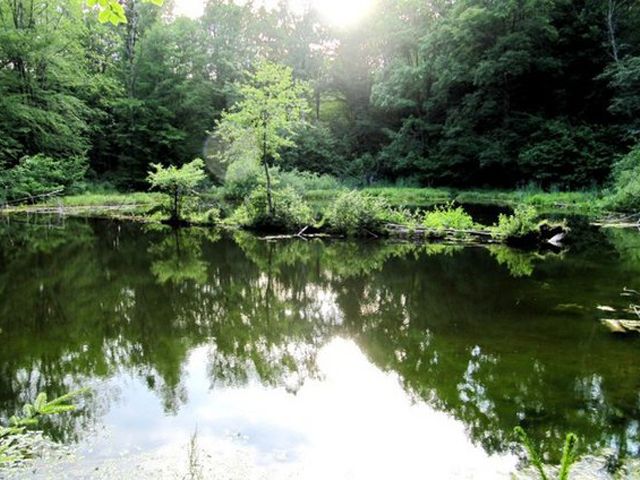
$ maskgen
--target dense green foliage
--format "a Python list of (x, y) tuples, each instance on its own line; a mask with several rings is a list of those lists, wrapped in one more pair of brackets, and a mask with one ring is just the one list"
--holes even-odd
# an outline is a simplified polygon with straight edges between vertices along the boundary
[[(293, 80), (291, 68), (264, 61), (257, 65), (256, 70), (247, 83), (242, 84), (238, 89), (240, 99), (230, 111), (225, 111), (216, 126), (216, 138), (224, 147), (219, 158), (226, 163), (232, 162), (240, 152), (243, 163), (247, 160), (260, 163), (264, 167), (268, 215), (274, 214), (270, 169), (272, 162), (280, 159), (280, 152), (283, 148), (296, 146), (291, 138), (296, 128), (303, 123), (304, 117), (310, 110), (306, 96), (309, 92), (306, 83)], [(228, 152), (234, 154), (229, 159)], [(255, 154), (259, 158), (250, 158)]]
[(527, 205), (517, 206), (513, 215), (508, 215), (500, 214), (499, 219), (493, 230), (494, 234), (498, 237), (514, 238), (523, 237), (533, 232), (537, 231), (539, 227), (538, 214), (534, 206)]
[(86, 160), (78, 156), (55, 159), (41, 154), (31, 156), (25, 156), (13, 167), (0, 173), (0, 185), (4, 187), (0, 195), (0, 200), (16, 201), (25, 200), (55, 192), (74, 193), (74, 189), (78, 187), (84, 178), (87, 169)]
[(314, 221), (311, 209), (296, 191), (290, 188), (279, 189), (272, 192), (270, 206), (268, 193), (265, 187), (259, 187), (253, 191), (245, 201), (234, 213), (230, 221), (252, 229), (291, 232), (312, 225)]
[(384, 228), (385, 224), (389, 222), (392, 214), (390, 208), (384, 199), (365, 194), (355, 190), (341, 193), (332, 204), (329, 209), (326, 216), (326, 221), (331, 229), (336, 232), (350, 236), (361, 236), (374, 235), (382, 232)]
[(636, 212), (640, 211), (640, 144), (634, 148), (634, 149), (621, 159), (614, 169), (615, 188), (613, 194), (606, 200), (611, 207), (619, 210)]
[(449, 229), (466, 230), (473, 229), (475, 225), (472, 217), (460, 206), (456, 207), (452, 205), (447, 205), (445, 206), (439, 206), (426, 213), (423, 220), (423, 226), (429, 229), (440, 230)]
[(88, 179), (128, 189), (142, 188), (150, 164), (162, 159), (179, 166), (201, 155), (207, 162), (214, 181), (224, 181), (227, 169), (209, 160), (222, 152), (227, 158), (256, 157), (265, 165), (278, 161), (283, 170), (295, 169), (336, 176), (357, 185), (391, 181), (414, 186), (428, 185), (514, 187), (533, 183), (545, 188), (588, 188), (606, 183), (614, 163), (640, 141), (640, 4), (634, 1), (500, 0), (418, 1), (379, 0), (366, 18), (349, 28), (332, 28), (313, 9), (292, 11), (284, 1), (271, 9), (260, 8), (252, 2), (208, 1), (200, 19), (174, 16), (170, 2), (90, 0), (18, 0), (0, 3), (0, 164), (4, 170), (18, 165), (23, 157), (41, 154), (58, 162), (77, 157), (88, 160)]

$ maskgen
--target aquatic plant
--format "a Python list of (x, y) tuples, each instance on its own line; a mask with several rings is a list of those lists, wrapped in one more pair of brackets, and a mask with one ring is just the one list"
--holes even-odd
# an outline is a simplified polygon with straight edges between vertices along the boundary
[(204, 480), (204, 475), (202, 470), (202, 466), (200, 458), (198, 442), (198, 430), (196, 428), (190, 439), (187, 449), (188, 461), (188, 470), (184, 480)]
[(492, 227), (492, 232), (495, 237), (508, 238), (521, 238), (539, 231), (539, 224), (537, 220), (538, 213), (534, 206), (528, 205), (521, 205), (515, 208), (513, 215), (500, 214), (497, 224)]
[(85, 388), (68, 393), (49, 401), (45, 392), (39, 393), (33, 403), (27, 403), (23, 406), (21, 414), (12, 415), (9, 419), (9, 427), (0, 427), (0, 468), (5, 465), (21, 461), (32, 456), (36, 436), (26, 431), (27, 427), (37, 426), (41, 417), (61, 414), (75, 410), (76, 406), (70, 403), (77, 396), (87, 393), (89, 390)]
[(472, 217), (460, 206), (454, 207), (453, 202), (449, 204), (438, 206), (434, 209), (426, 213), (423, 219), (423, 226), (430, 229), (439, 230), (451, 229), (460, 230), (469, 230), (474, 228), (475, 224)]
[[(572, 433), (568, 433), (565, 440), (557, 480), (569, 480), (569, 475), (571, 467), (577, 459), (577, 450), (578, 440), (576, 435)], [(522, 427), (518, 426), (513, 430), (519, 441), (524, 447), (529, 457), (529, 461), (538, 472), (542, 480), (551, 480), (544, 469), (544, 465), (541, 456)]]

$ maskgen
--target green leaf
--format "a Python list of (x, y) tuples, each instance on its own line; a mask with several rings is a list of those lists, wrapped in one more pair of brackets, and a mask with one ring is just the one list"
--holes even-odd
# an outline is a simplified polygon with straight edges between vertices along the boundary
[(111, 17), (111, 12), (108, 10), (103, 10), (98, 14), (98, 18), (99, 22), (104, 23), (110, 21)]
[(46, 405), (47, 400), (47, 396), (46, 393), (42, 392), (37, 396), (33, 406), (35, 412), (37, 413), (41, 412), (42, 408)]

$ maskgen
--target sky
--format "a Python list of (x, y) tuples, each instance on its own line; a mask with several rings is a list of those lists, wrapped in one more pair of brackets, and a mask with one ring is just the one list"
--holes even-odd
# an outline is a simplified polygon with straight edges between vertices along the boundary
[[(335, 26), (342, 27), (347, 27), (357, 23), (365, 16), (372, 6), (374, 0), (288, 0), (293, 9), (302, 9), (309, 3), (320, 12), (327, 22)], [(175, 10), (176, 14), (196, 18), (202, 14), (203, 8), (204, 0), (175, 0)], [(278, 0), (262, 0), (264, 4), (268, 6), (275, 4)]]

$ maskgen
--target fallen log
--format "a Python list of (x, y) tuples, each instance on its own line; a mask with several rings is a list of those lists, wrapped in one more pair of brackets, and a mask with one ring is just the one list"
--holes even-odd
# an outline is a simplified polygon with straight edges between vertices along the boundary
[(258, 237), (261, 239), (259, 240), (271, 241), (291, 239), (300, 239), (329, 238), (342, 238), (342, 237), (335, 235), (324, 233), (316, 233), (314, 234), (306, 234), (302, 235), (298, 234), (290, 234), (274, 235)]
[(611, 332), (616, 333), (629, 333), (631, 332), (640, 333), (640, 320), (616, 319), (602, 319), (601, 321)]
[(442, 233), (451, 234), (466, 234), (487, 237), (493, 237), (492, 233), (488, 231), (461, 229), (454, 229), (450, 228), (442, 229), (433, 229), (421, 227), (411, 228), (406, 225), (396, 224), (387, 224), (386, 228), (391, 231), (404, 232), (409, 233), (413, 232), (420, 233), (429, 233), (438, 234)]

